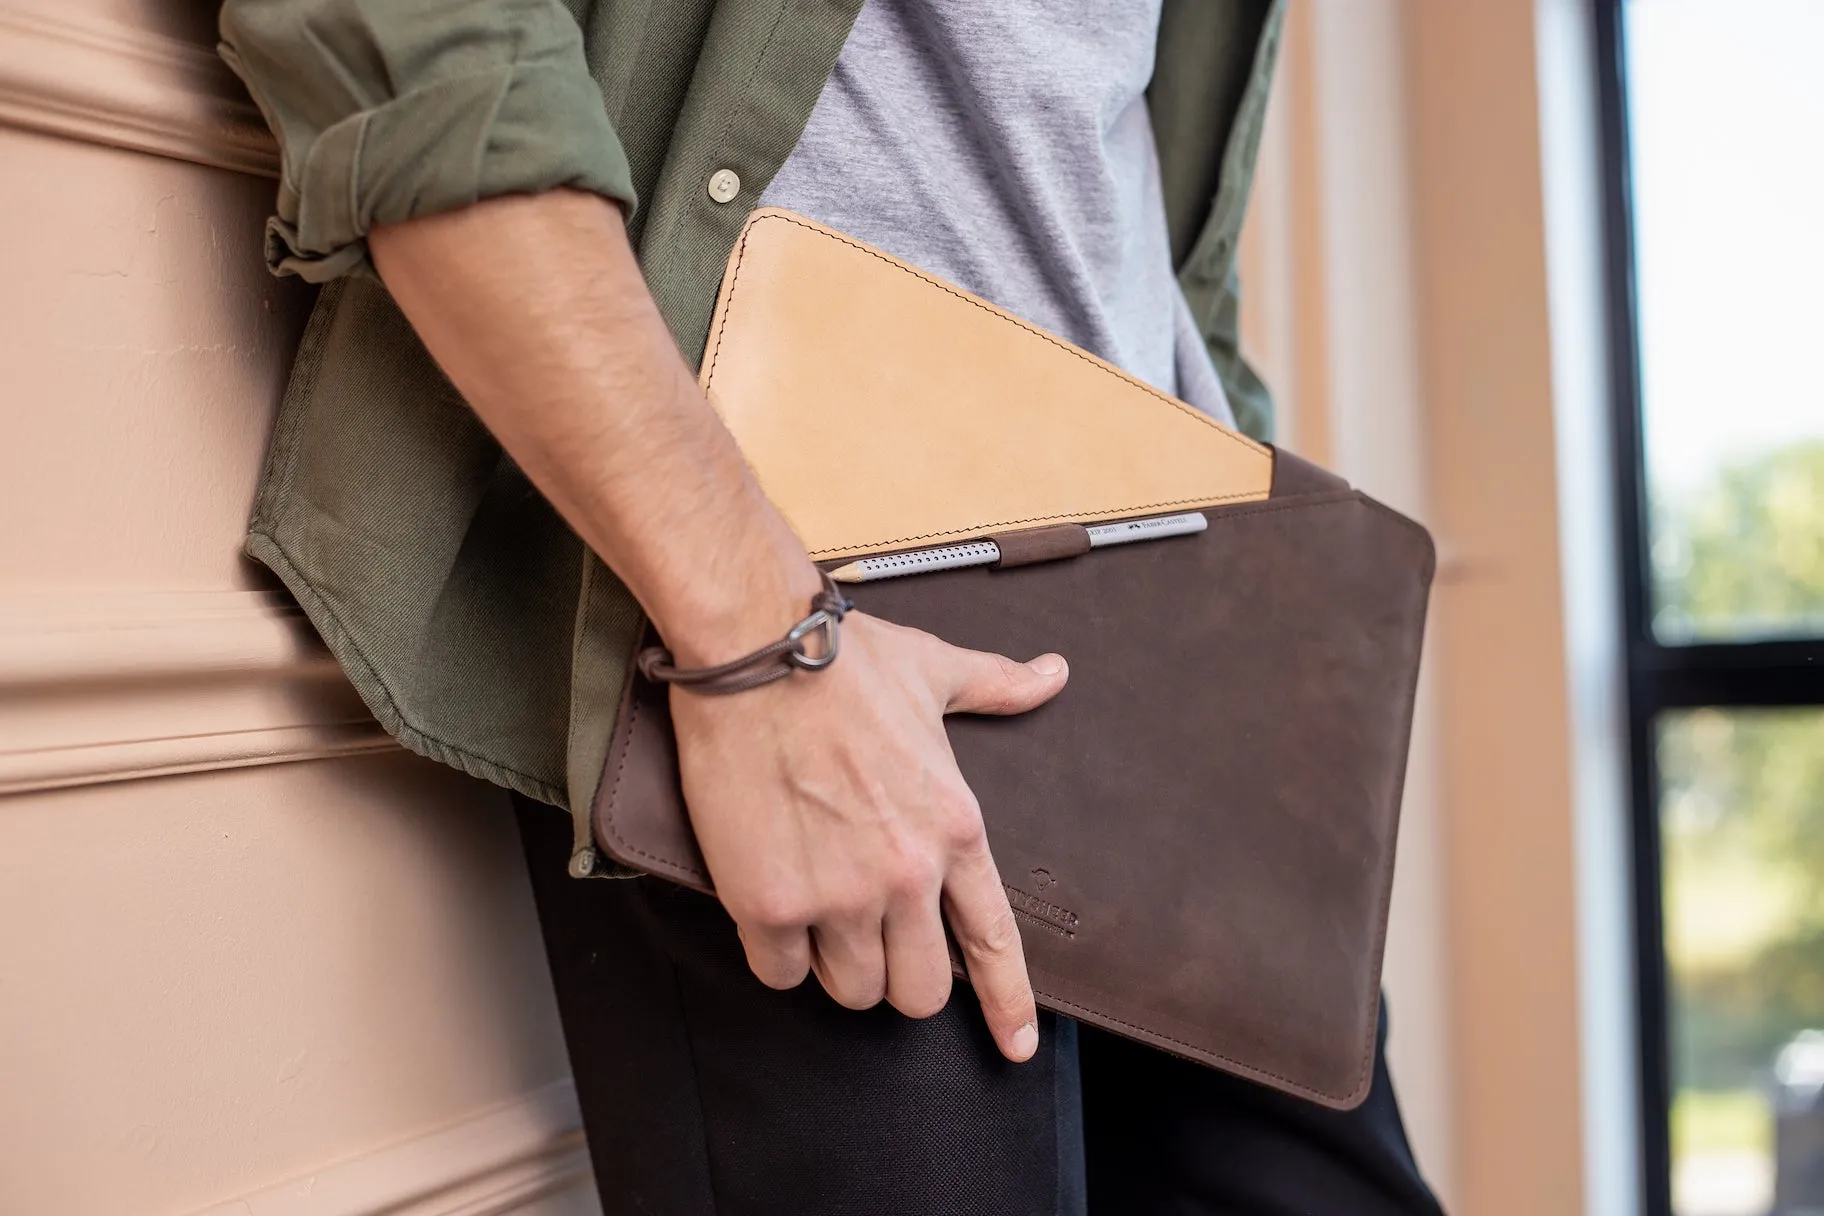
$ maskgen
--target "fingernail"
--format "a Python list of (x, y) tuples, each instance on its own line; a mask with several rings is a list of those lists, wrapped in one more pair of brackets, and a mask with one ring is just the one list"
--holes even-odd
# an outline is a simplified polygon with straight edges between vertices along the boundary
[(1010, 1041), (1010, 1049), (1014, 1058), (1019, 1061), (1029, 1060), (1037, 1050), (1038, 1042), (1038, 1033), (1035, 1022), (1027, 1022), (1015, 1031)]
[(1064, 661), (1061, 656), (1054, 654), (1046, 654), (1033, 659), (1029, 665), (1034, 671), (1043, 676), (1055, 676), (1064, 670)]

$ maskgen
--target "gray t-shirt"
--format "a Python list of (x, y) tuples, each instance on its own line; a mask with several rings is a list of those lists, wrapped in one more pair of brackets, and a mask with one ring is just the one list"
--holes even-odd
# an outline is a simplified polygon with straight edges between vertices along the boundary
[(1155, 147), (1144, 93), (1152, 74), (1161, 0), (866, 0), (797, 147), (762, 196), (762, 203), (789, 208), (890, 252), (1083, 347), (1152, 384), (1229, 422), (1228, 404), (1173, 272)]

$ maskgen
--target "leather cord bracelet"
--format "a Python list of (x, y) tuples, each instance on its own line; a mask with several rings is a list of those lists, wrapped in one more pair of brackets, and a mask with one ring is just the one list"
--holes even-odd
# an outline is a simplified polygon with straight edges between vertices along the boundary
[[(718, 695), (746, 691), (789, 676), (795, 670), (818, 671), (828, 667), (837, 657), (840, 621), (854, 605), (827, 574), (822, 574), (823, 588), (812, 600), (811, 612), (790, 629), (780, 640), (723, 664), (701, 668), (678, 668), (670, 651), (662, 646), (645, 647), (637, 654), (636, 665), (643, 676), (655, 682), (674, 684), (695, 693)], [(807, 649), (807, 642), (820, 636), (824, 645), (814, 654)]]

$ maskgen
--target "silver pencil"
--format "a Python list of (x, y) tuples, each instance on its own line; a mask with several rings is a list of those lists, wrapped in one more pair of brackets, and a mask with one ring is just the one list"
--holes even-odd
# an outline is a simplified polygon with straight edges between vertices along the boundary
[[(860, 559), (830, 571), (830, 577), (839, 582), (866, 582), (945, 570), (993, 564), (1000, 559), (1000, 550), (993, 540), (978, 540), (964, 543)], [(1118, 521), (1086, 527), (1092, 548), (1198, 533), (1208, 528), (1207, 518), (1199, 511), (1173, 515)]]

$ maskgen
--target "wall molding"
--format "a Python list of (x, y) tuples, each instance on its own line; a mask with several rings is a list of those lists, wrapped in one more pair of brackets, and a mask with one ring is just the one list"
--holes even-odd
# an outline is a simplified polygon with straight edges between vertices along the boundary
[(0, 124), (267, 177), (279, 176), (278, 149), (261, 115), (236, 78), (210, 48), (119, 25), (80, 24), (57, 17), (0, 9)]
[(397, 745), (370, 716), (294, 603), (277, 592), (125, 593), (102, 590), (93, 592), (9, 593), (0, 597), (0, 794), (393, 750)]
[(583, 1139), (572, 1081), (567, 1079), (547, 1085), (517, 1101), (447, 1127), (334, 1164), (196, 1212), (192, 1216), (502, 1216), (532, 1212), (541, 1200), (581, 1191), (592, 1200), (593, 1177)]

